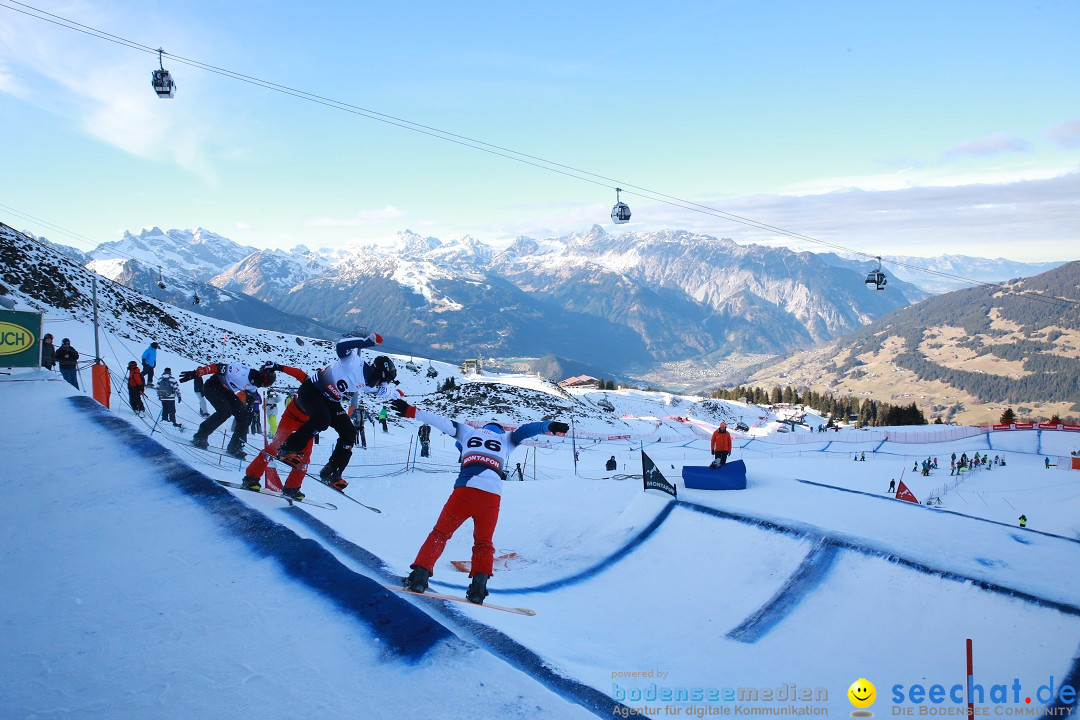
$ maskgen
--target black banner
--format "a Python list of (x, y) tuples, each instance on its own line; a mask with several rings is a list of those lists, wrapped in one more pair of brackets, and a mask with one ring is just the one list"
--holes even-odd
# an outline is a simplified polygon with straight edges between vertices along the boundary
[(666, 479), (648, 455), (642, 450), (641, 455), (642, 461), (644, 490), (655, 489), (671, 495), (677, 498), (677, 488)]

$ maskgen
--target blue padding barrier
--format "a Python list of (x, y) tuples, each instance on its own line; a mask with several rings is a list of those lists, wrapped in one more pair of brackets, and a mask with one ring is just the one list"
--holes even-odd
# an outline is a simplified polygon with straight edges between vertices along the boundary
[(740, 459), (715, 468), (708, 466), (684, 466), (682, 470), (682, 477), (686, 488), (693, 489), (716, 490), (741, 490), (747, 487), (745, 462)]
[(269, 519), (266, 515), (248, 506), (211, 478), (190, 467), (161, 445), (110, 413), (90, 397), (79, 395), (70, 398), (71, 403), (121, 443), (155, 466), (161, 479), (201, 504), (225, 527), (248, 545), (249, 549), (258, 556), (273, 558), (290, 577), (328, 599), (343, 612), (366, 624), (372, 633), (384, 642), (388, 654), (415, 663), (441, 642), (455, 638), (451, 632), (428, 615), (373, 580), (350, 570), (316, 541), (302, 538), (290, 529)]

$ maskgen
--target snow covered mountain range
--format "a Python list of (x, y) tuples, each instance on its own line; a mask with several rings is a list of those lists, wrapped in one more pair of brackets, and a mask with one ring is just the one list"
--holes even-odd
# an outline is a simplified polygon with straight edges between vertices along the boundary
[[(662, 365), (691, 361), (705, 366), (724, 356), (773, 356), (842, 337), (895, 310), (927, 297), (926, 291), (893, 276), (887, 292), (868, 292), (862, 280), (875, 263), (752, 245), (681, 231), (609, 234), (596, 225), (587, 232), (543, 240), (521, 237), (503, 252), (468, 236), (447, 241), (403, 231), (392, 248), (365, 246), (343, 252), (313, 251), (301, 245), (288, 251), (263, 250), (239, 244), (205, 229), (164, 231), (154, 227), (102, 245), (88, 254), (65, 248), (66, 255), (97, 272), (148, 295), (214, 317), (263, 328), (326, 337), (369, 323), (396, 338), (407, 351), (453, 361), (478, 356), (508, 365), (521, 358), (562, 358), (567, 371), (624, 377), (652, 372)], [(956, 259), (950, 269), (963, 271)]]

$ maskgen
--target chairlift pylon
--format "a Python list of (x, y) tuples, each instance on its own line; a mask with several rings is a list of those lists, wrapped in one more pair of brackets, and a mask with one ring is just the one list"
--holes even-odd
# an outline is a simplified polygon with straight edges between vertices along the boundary
[(167, 99), (175, 97), (176, 85), (169, 71), (163, 68), (163, 50), (159, 47), (159, 63), (160, 69), (152, 71), (152, 86), (159, 98)]
[(613, 207), (611, 213), (611, 218), (614, 223), (619, 224), (623, 224), (629, 222), (631, 216), (631, 212), (629, 206), (621, 201), (620, 196), (621, 188), (616, 188), (617, 198), (617, 202)]
[(881, 256), (874, 256), (878, 263), (877, 269), (867, 274), (865, 282), (866, 285), (877, 290), (883, 290), (887, 284), (887, 278), (881, 267)]

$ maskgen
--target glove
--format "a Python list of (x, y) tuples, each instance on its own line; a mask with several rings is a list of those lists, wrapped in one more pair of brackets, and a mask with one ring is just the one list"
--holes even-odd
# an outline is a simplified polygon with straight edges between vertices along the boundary
[(552, 421), (548, 423), (548, 432), (555, 434), (566, 434), (570, 429), (569, 425), (563, 422), (557, 421)]
[(415, 417), (415, 408), (409, 405), (409, 403), (399, 398), (395, 398), (389, 401), (389, 403), (393, 410), (399, 415), (405, 417)]
[(372, 340), (377, 344), (381, 344), (383, 341), (383, 337), (376, 332), (372, 332), (366, 339)]
[(284, 370), (284, 366), (278, 363), (273, 363), (271, 369), (275, 371), (276, 372), (280, 372)]
[(194, 380), (196, 376), (196, 371), (182, 371), (179, 375), (179, 380), (181, 383), (190, 381)]

